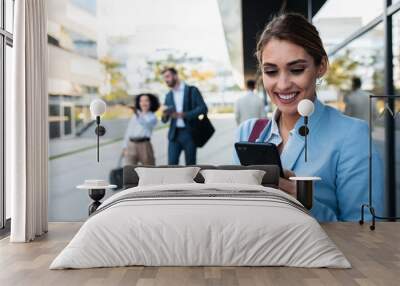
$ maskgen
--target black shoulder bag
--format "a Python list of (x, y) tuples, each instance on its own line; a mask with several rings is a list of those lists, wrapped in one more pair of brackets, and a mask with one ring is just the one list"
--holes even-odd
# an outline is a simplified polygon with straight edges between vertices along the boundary
[[(206, 143), (212, 136), (215, 131), (215, 129), (212, 124), (207, 115), (207, 113), (203, 114), (201, 114), (197, 117), (195, 119), (189, 120), (188, 120), (191, 127), (192, 134), (193, 140), (195, 144), (197, 147), (201, 147), (205, 145)], [(189, 107), (193, 110), (197, 106), (193, 106), (192, 95), (192, 88), (194, 88), (190, 86), (189, 89)]]

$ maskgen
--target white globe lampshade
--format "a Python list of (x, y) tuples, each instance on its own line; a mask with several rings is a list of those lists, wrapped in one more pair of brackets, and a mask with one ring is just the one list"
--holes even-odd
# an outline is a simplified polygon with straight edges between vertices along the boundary
[(93, 117), (101, 116), (106, 110), (106, 104), (103, 100), (99, 99), (95, 99), (91, 102), (90, 107), (90, 111)]
[(310, 116), (314, 111), (314, 105), (312, 101), (308, 99), (304, 99), (300, 101), (297, 108), (298, 109), (298, 113), (302, 116), (307, 117), (305, 116)]

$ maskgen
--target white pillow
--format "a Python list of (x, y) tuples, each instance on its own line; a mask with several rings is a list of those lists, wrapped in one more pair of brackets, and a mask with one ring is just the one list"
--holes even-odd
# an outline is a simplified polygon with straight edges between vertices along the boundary
[(203, 170), (199, 173), (204, 177), (206, 183), (231, 183), (242, 184), (257, 185), (261, 185), (264, 176), (266, 172), (261, 170)]
[(150, 168), (138, 167), (134, 169), (138, 175), (139, 179), (138, 186), (159, 185), (170, 184), (174, 184), (195, 183), (194, 179), (201, 168), (197, 167), (172, 168)]

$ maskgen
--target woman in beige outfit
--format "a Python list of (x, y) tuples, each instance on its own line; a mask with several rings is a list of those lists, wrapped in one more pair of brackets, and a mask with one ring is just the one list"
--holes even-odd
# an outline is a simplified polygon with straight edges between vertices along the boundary
[(144, 165), (155, 165), (154, 151), (150, 140), (153, 130), (157, 123), (157, 119), (154, 113), (160, 106), (158, 98), (154, 95), (145, 93), (136, 96), (135, 103), (135, 107), (132, 107), (134, 113), (129, 122), (124, 138), (123, 152), (125, 160), (125, 164), (130, 165), (136, 165), (140, 163)]

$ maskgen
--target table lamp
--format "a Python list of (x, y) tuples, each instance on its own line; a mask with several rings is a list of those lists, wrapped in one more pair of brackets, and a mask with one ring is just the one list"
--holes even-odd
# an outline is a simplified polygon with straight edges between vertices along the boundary
[(106, 104), (103, 100), (99, 99), (96, 99), (91, 102), (90, 107), (90, 111), (93, 117), (95, 117), (97, 126), (96, 125), (95, 133), (97, 136), (97, 162), (99, 162), (99, 137), (104, 135), (106, 132), (106, 130), (104, 126), (100, 125), (100, 119), (101, 115), (103, 115), (106, 110)]

